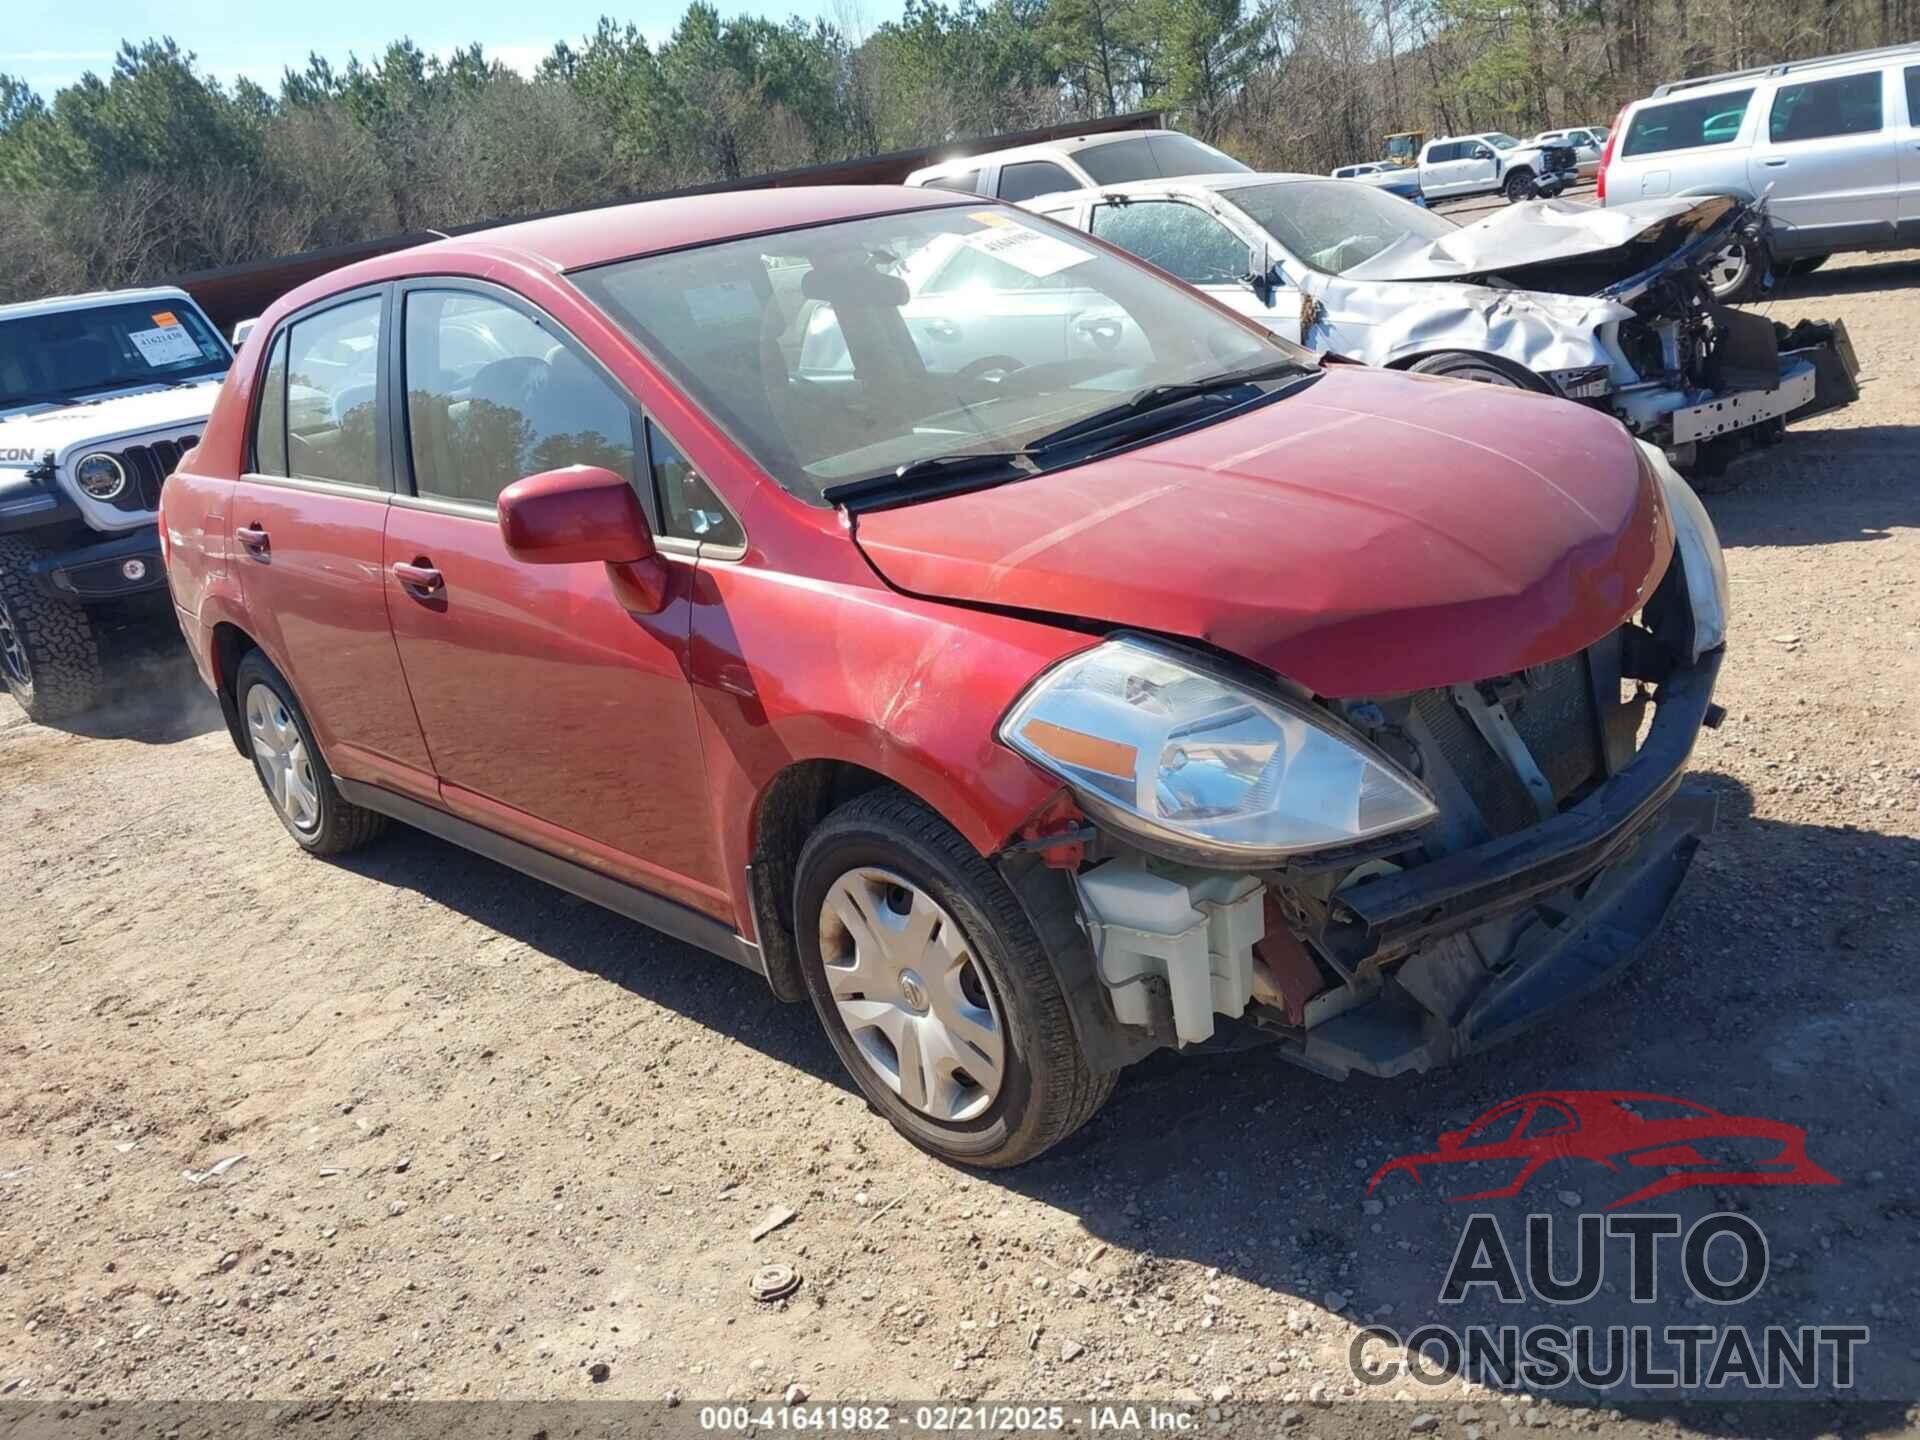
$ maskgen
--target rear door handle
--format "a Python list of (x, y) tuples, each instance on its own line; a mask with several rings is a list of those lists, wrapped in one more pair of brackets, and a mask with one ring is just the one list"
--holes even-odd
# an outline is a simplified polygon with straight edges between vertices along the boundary
[(423, 563), (395, 563), (392, 567), (392, 572), (403, 587), (410, 592), (420, 596), (434, 596), (443, 592), (445, 587), (444, 578), (440, 572), (429, 564)]
[(236, 538), (247, 551), (256, 556), (264, 556), (270, 551), (270, 538), (267, 531), (258, 524), (254, 523), (236, 529), (234, 533)]

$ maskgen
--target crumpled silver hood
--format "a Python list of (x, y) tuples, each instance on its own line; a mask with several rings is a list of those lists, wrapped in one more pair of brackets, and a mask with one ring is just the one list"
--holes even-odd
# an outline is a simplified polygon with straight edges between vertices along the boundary
[(1603, 209), (1567, 200), (1532, 201), (1510, 206), (1430, 243), (1411, 236), (1345, 273), (1343, 279), (1407, 281), (1454, 280), (1600, 256), (1638, 241), (1656, 239), (1655, 231), (1672, 229), (1675, 239), (1700, 233), (1717, 225), (1738, 202), (1719, 196), (1645, 200)]

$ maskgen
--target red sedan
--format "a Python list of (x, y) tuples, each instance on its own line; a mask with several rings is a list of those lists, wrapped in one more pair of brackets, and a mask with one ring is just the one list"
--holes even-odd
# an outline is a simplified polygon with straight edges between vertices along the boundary
[[(174, 602), (200, 670), (293, 840), (322, 856), (362, 845), (394, 818), (564, 887), (756, 971), (786, 1000), (809, 999), (862, 1090), (914, 1142), (966, 1164), (1011, 1164), (1042, 1152), (1096, 1112), (1122, 1066), (1157, 1048), (1204, 1043), (1222, 1016), (1253, 1023), (1322, 1073), (1421, 1069), (1529, 1024), (1630, 958), (1653, 932), (1711, 815), (1680, 784), (1718, 669), (1727, 606), (1717, 541), (1685, 484), (1604, 416), (1541, 395), (1318, 363), (1102, 241), (975, 197), (868, 187), (679, 198), (501, 228), (349, 266), (284, 297), (253, 329), (197, 449), (165, 489), (161, 523)], [(1449, 937), (1473, 930), (1473, 967)]]

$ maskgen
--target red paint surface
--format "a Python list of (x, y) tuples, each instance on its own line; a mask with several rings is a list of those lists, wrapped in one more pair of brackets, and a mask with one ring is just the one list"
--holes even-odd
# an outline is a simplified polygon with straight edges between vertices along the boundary
[(1309, 389), (1222, 424), (1097, 463), (943, 500), (859, 517), (857, 542), (891, 584), (914, 594), (1094, 619), (1199, 639), (1262, 664), (1324, 696), (1375, 695), (1487, 678), (1574, 653), (1606, 635), (1650, 595), (1672, 553), (1671, 529), (1653, 476), (1619, 423), (1584, 407), (1504, 388), (1335, 366)]

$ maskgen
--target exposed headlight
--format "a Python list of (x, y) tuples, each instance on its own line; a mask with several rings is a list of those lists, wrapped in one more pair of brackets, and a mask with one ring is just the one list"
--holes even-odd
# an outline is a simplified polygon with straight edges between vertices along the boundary
[(1677, 551), (1687, 588), (1694, 623), (1690, 662), (1726, 643), (1729, 608), (1729, 584), (1722, 548), (1707, 510), (1695, 491), (1675, 470), (1660, 448), (1642, 440), (1639, 445), (1659, 476), (1673, 521)]
[(83, 492), (93, 499), (106, 502), (116, 499), (125, 491), (127, 483), (126, 472), (116, 456), (103, 452), (94, 452), (83, 457), (74, 468), (75, 480)]
[(1545, 378), (1560, 395), (1569, 398), (1596, 398), (1608, 394), (1613, 388), (1609, 366), (1604, 364), (1542, 372)]
[(1003, 743), (1069, 784), (1084, 810), (1152, 848), (1217, 864), (1257, 865), (1302, 852), (1342, 846), (1423, 824), (1438, 814), (1435, 803), (1418, 781), (1316, 712), (1282, 697), (1246, 688), (1197, 655), (1136, 637), (1124, 637), (1075, 655), (1042, 676), (1002, 719), (998, 734)]

